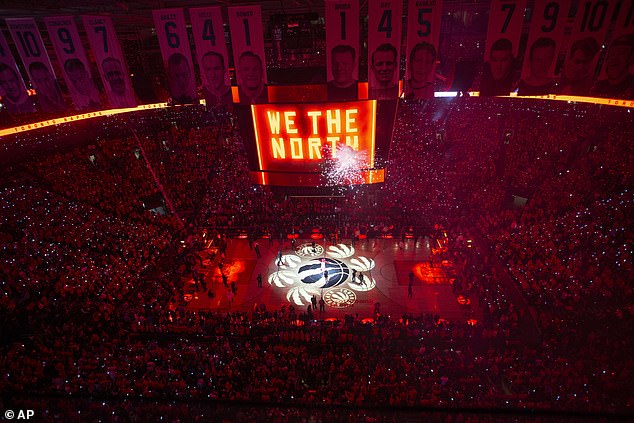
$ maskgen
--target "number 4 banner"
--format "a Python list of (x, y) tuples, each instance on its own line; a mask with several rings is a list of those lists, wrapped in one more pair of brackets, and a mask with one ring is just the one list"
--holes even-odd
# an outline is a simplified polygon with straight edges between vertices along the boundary
[(193, 102), (196, 97), (196, 86), (189, 42), (186, 30), (183, 8), (154, 10), (153, 14), (156, 32), (167, 76), (172, 101), (178, 104), (188, 104)]
[(398, 88), (400, 61), (402, 14), (402, 0), (371, 0), (369, 7), (369, 29), (368, 42), (369, 46), (368, 63), (369, 99), (386, 99), (395, 98), (399, 95)]
[(111, 107), (116, 108), (136, 107), (136, 101), (130, 78), (128, 73), (126, 64), (110, 17), (104, 16), (94, 16), (84, 15), (82, 19), (91, 49), (95, 57), (100, 74), (104, 83), (104, 87), (108, 97)]

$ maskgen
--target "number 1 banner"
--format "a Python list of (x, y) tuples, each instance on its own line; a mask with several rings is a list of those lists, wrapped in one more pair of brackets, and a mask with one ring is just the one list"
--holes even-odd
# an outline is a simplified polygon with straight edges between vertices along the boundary
[(327, 0), (325, 4), (327, 65), (328, 97), (329, 101), (346, 101), (358, 99), (359, 51), (359, 7), (358, 0)]
[(399, 95), (398, 84), (399, 80), (402, 15), (402, 0), (371, 0), (369, 6), (369, 14), (368, 43), (369, 47), (368, 60), (368, 75), (369, 89), (368, 94), (370, 99), (388, 99), (395, 98)]
[(240, 103), (246, 104), (268, 103), (268, 95), (266, 83), (266, 67), (263, 36), (263, 30), (260, 6), (242, 6), (240, 7), (229, 7), (228, 11), (233, 53), (239, 91)]
[(407, 52), (406, 91), (406, 98), (413, 99), (425, 99), (434, 97), (434, 75), (435, 65), (438, 55), (442, 6), (442, 0), (409, 0), (408, 12)]
[(220, 7), (190, 8), (189, 13), (192, 26), (192, 31), (195, 45), (197, 62), (199, 66), (203, 85), (202, 94), (207, 106), (223, 104), (228, 104), (232, 102), (231, 86), (228, 68), (228, 56), (225, 42), (222, 16)]
[(84, 15), (82, 18), (89, 44), (94, 55), (110, 104), (111, 108), (127, 108), (136, 106), (136, 100), (131, 81), (128, 73), (126, 64), (110, 17), (104, 16), (96, 16)]
[(177, 104), (192, 104), (196, 98), (196, 85), (189, 42), (186, 29), (183, 9), (179, 8), (154, 10), (153, 15), (156, 32), (167, 76), (172, 101)]
[(482, 75), (480, 86), (480, 96), (509, 95), (514, 85), (515, 72), (514, 65), (518, 52), (524, 13), (526, 5), (526, 0), (493, 0), (490, 9), (486, 44), (484, 60), (485, 64)]
[(35, 112), (35, 108), (27, 93), (24, 81), (19, 71), (14, 58), (11, 53), (5, 38), (0, 30), (0, 95), (2, 98), (2, 103), (9, 113), (14, 114)]
[(7, 19), (6, 22), (15, 44), (31, 82), (36, 91), (38, 102), (43, 113), (63, 113), (67, 108), (65, 104), (50, 61), (35, 21), (33, 18), (19, 18), (15, 19)]
[(536, 0), (533, 10), (526, 50), (524, 56), (522, 75), (518, 89), (518, 95), (544, 95), (554, 93), (557, 89), (555, 77), (555, 67), (561, 47), (568, 14), (573, 0)]
[(73, 16), (59, 16), (57, 17), (45, 17), (44, 22), (58, 59), (66, 84), (68, 88), (76, 110), (81, 111), (96, 110), (101, 108), (100, 94), (95, 85), (91, 75), (88, 61)]

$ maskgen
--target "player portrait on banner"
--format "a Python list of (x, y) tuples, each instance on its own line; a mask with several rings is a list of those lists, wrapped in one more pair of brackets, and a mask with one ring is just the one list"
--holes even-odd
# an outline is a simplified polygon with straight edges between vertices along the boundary
[(238, 62), (238, 71), (239, 79), (238, 83), (240, 102), (242, 104), (256, 104), (268, 102), (268, 91), (265, 83), (264, 76), (265, 71), (263, 62), (260, 56), (253, 52), (249, 51), (245, 51), (240, 56)]
[(59, 85), (47, 66), (43, 62), (35, 61), (29, 65), (29, 73), (32, 79), (32, 83), (36, 91), (37, 101), (42, 112), (47, 113), (63, 113), (67, 111), (67, 106), (64, 101), (62, 95)]
[(545, 95), (556, 92), (557, 80), (549, 75), (549, 71), (556, 57), (556, 50), (557, 44), (554, 39), (547, 37), (540, 37), (533, 42), (529, 47), (528, 54), (525, 60), (528, 60), (528, 75), (520, 80), (518, 88), (518, 95), (523, 96)]
[(104, 77), (111, 94), (111, 107), (115, 108), (130, 107), (133, 103), (130, 98), (129, 93), (132, 89), (127, 86), (124, 69), (120, 60), (113, 57), (108, 57), (102, 61), (101, 65)]
[(358, 96), (358, 82), (354, 75), (357, 57), (356, 51), (352, 46), (341, 44), (334, 47), (330, 52), (332, 72), (332, 79), (328, 81), (327, 85), (328, 95), (328, 99), (332, 101), (341, 101), (356, 100)]
[(170, 54), (167, 63), (167, 73), (172, 101), (176, 104), (192, 104), (195, 100), (191, 93), (194, 91), (192, 84), (193, 84), (192, 71), (187, 58), (182, 54), (178, 52)]
[(598, 81), (592, 90), (593, 95), (611, 98), (634, 98), (634, 75), (632, 75), (631, 70), (634, 65), (634, 34), (627, 34), (617, 38), (610, 44), (605, 63), (605, 68), (606, 78)]
[(3, 62), (0, 62), (0, 94), (2, 97), (2, 103), (9, 113), (15, 114), (22, 113), (31, 113), (36, 111), (33, 103), (29, 97), (23, 84), (23, 82), (15, 67)]
[(64, 62), (63, 67), (69, 82), (75, 92), (73, 99), (76, 108), (80, 111), (96, 110), (101, 108), (100, 94), (95, 86), (91, 76), (83, 61), (77, 58), (70, 58)]
[(559, 93), (566, 95), (576, 95), (587, 96), (592, 88), (594, 81), (594, 67), (595, 59), (600, 50), (600, 47), (595, 39), (591, 37), (587, 37), (576, 41), (572, 44), (568, 55), (565, 60), (563, 74), (560, 83), (560, 88)]
[(434, 97), (434, 86), (433, 82), (434, 72), (434, 67), (437, 53), (435, 47), (429, 43), (424, 41), (415, 45), (411, 50), (408, 63), (409, 78), (406, 84), (406, 99), (428, 99)]
[(203, 86), (202, 91), (202, 95), (205, 100), (207, 106), (222, 105), (228, 105), (232, 104), (232, 96), (231, 87), (225, 83), (226, 68), (225, 59), (220, 53), (213, 51), (209, 51), (202, 56), (201, 63), (201, 72), (204, 76), (206, 82)]
[(398, 52), (395, 46), (389, 43), (384, 43), (377, 47), (371, 55), (371, 63), (370, 67), (374, 77), (375, 84), (369, 88), (368, 95), (369, 99), (392, 99), (398, 97), (398, 74), (397, 76), (398, 65), (397, 60), (398, 56)]
[(488, 60), (485, 63), (480, 85), (480, 96), (507, 96), (514, 90), (515, 78), (515, 68), (514, 70), (515, 59), (513, 53), (513, 44), (508, 38), (500, 38), (493, 43), (490, 49)]

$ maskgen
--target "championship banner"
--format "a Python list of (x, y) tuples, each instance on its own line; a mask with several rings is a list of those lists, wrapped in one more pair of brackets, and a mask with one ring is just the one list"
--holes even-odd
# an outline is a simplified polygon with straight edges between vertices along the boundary
[(434, 73), (435, 65), (438, 55), (442, 6), (442, 0), (410, 0), (408, 7), (407, 58), (406, 79), (406, 98), (413, 99), (433, 98), (434, 94)]
[(368, 40), (369, 49), (368, 56), (368, 80), (369, 84), (368, 99), (386, 99), (398, 97), (399, 93), (398, 86), (399, 80), (402, 16), (402, 0), (371, 0), (369, 4), (369, 17)]
[(246, 104), (268, 103), (265, 54), (264, 48), (262, 18), (260, 6), (228, 7), (229, 21), (235, 67), (236, 71), (240, 103)]
[(359, 52), (359, 7), (358, 0), (326, 0), (325, 6), (327, 78), (328, 97), (329, 101), (349, 101), (358, 99)]
[(222, 104), (228, 104), (232, 102), (231, 85), (228, 69), (228, 56), (225, 41), (222, 16), (220, 7), (190, 8), (189, 13), (192, 26), (192, 31), (195, 44), (197, 62), (199, 66), (203, 88), (202, 89), (202, 96), (205, 100), (207, 106)]
[(111, 108), (124, 108), (136, 106), (136, 100), (132, 85), (124, 58), (110, 17), (104, 16), (97, 16), (83, 15), (82, 20), (90, 46), (95, 58), (99, 72), (104, 83), (104, 88), (108, 97)]
[(59, 16), (57, 17), (45, 17), (44, 21), (51, 41), (55, 50), (60, 66), (63, 71), (63, 77), (69, 90), (76, 111), (83, 111), (96, 110), (101, 108), (100, 94), (96, 87), (91, 75), (88, 60), (78, 32), (73, 16)]
[(634, 48), (634, 0), (621, 0), (615, 2), (612, 14), (612, 19), (615, 23), (611, 33), (607, 53), (603, 62), (599, 78), (593, 90), (593, 94), (601, 97), (624, 98), (634, 98), (634, 70), (631, 65), (630, 59)]
[(33, 87), (36, 91), (37, 99), (41, 109), (45, 113), (61, 113), (65, 112), (67, 108), (65, 104), (48, 55), (35, 21), (33, 18), (18, 18), (5, 20)]
[(9, 113), (14, 114), (35, 112), (35, 108), (27, 93), (26, 87), (23, 79), (19, 71), (14, 58), (11, 53), (5, 38), (0, 30), (0, 95), (2, 99), (2, 103)]
[(614, 2), (610, 3), (604, 0), (582, 0), (578, 6), (572, 33), (568, 41), (560, 83), (559, 94), (570, 95), (589, 95), (594, 83), (594, 77), (601, 48), (605, 41), (615, 4)]
[(322, 172), (326, 162), (342, 159), (352, 161), (359, 170), (374, 168), (376, 100), (349, 102), (301, 104), (272, 104), (251, 106), (259, 166), (261, 171), (286, 172)]
[(524, 54), (523, 68), (518, 90), (518, 95), (543, 95), (552, 93), (556, 90), (555, 69), (557, 58), (561, 48), (567, 17), (573, 0), (536, 0), (532, 15), (526, 50)]
[(192, 104), (196, 98), (196, 84), (188, 36), (185, 22), (183, 9), (179, 8), (166, 9), (154, 10), (153, 15), (157, 37), (162, 55), (172, 101), (176, 104)]

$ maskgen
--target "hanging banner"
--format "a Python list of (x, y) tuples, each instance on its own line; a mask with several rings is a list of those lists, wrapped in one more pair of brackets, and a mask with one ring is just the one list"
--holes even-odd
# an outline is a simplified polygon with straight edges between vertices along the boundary
[(192, 104), (196, 98), (196, 85), (191, 56), (190, 46), (186, 28), (183, 9), (179, 8), (154, 10), (153, 15), (157, 37), (162, 55), (172, 101), (176, 104)]
[(241, 7), (229, 7), (228, 12), (234, 60), (236, 71), (240, 103), (246, 104), (268, 103), (265, 55), (264, 48), (262, 19), (260, 6), (243, 6)]
[(401, 41), (402, 13), (402, 0), (371, 0), (369, 4), (368, 51), (368, 81), (369, 85), (368, 98), (373, 99), (385, 99), (396, 98), (400, 94), (398, 88)]
[(61, 113), (66, 112), (67, 108), (63, 98), (47, 53), (35, 21), (33, 18), (18, 18), (14, 19), (6, 19), (6, 22), (19, 54), (29, 77), (31, 84), (36, 91), (38, 103), (43, 113)]
[(358, 99), (359, 51), (359, 7), (358, 0), (327, 0), (325, 4), (326, 34), (326, 51), (328, 100), (333, 101), (346, 101)]
[(518, 89), (518, 95), (543, 95), (556, 92), (557, 87), (555, 76), (555, 68), (558, 55), (561, 49), (567, 17), (573, 0), (536, 0), (532, 15), (527, 45), (523, 60), (522, 75)]
[(63, 70), (63, 76), (72, 98), (75, 110), (80, 111), (97, 110), (101, 108), (100, 94), (96, 87), (91, 75), (88, 60), (78, 32), (73, 16), (59, 16), (57, 17), (45, 17), (44, 21), (52, 44), (55, 50), (59, 63)]
[(228, 69), (228, 55), (225, 41), (221, 7), (189, 8), (189, 13), (192, 26), (192, 30), (195, 46), (197, 62), (199, 66), (203, 88), (201, 94), (208, 106), (232, 103), (231, 85)]
[(0, 30), (0, 94), (3, 106), (12, 114), (27, 113), (36, 112), (35, 107), (28, 95), (24, 81), (19, 71), (15, 60), (10, 51), (9, 47), (5, 38)]
[(410, 0), (408, 8), (408, 23), (407, 42), (406, 99), (425, 99), (434, 97), (434, 75), (435, 65), (438, 55), (442, 6), (442, 0)]
[(634, 53), (634, 0), (620, 0), (614, 3), (614, 8), (611, 14), (612, 18), (615, 22), (608, 48), (599, 78), (592, 90), (593, 95), (612, 98), (634, 98), (634, 68), (631, 63), (631, 58)]
[(526, 0), (494, 0), (491, 5), (489, 16), (487, 36), (484, 59), (484, 65), (480, 85), (480, 96), (509, 95), (515, 84), (514, 65), (518, 52), (524, 13), (526, 5)]
[(560, 83), (559, 94), (588, 96), (595, 82), (595, 73), (601, 48), (605, 41), (615, 3), (610, 3), (605, 0), (582, 0), (578, 6), (572, 34), (568, 41)]
[(104, 88), (110, 104), (111, 108), (124, 108), (136, 106), (136, 101), (134, 93), (124, 57), (110, 17), (104, 16), (92, 16), (86, 15), (82, 17), (82, 21), (85, 28), (90, 47), (95, 57), (100, 75), (104, 83)]

